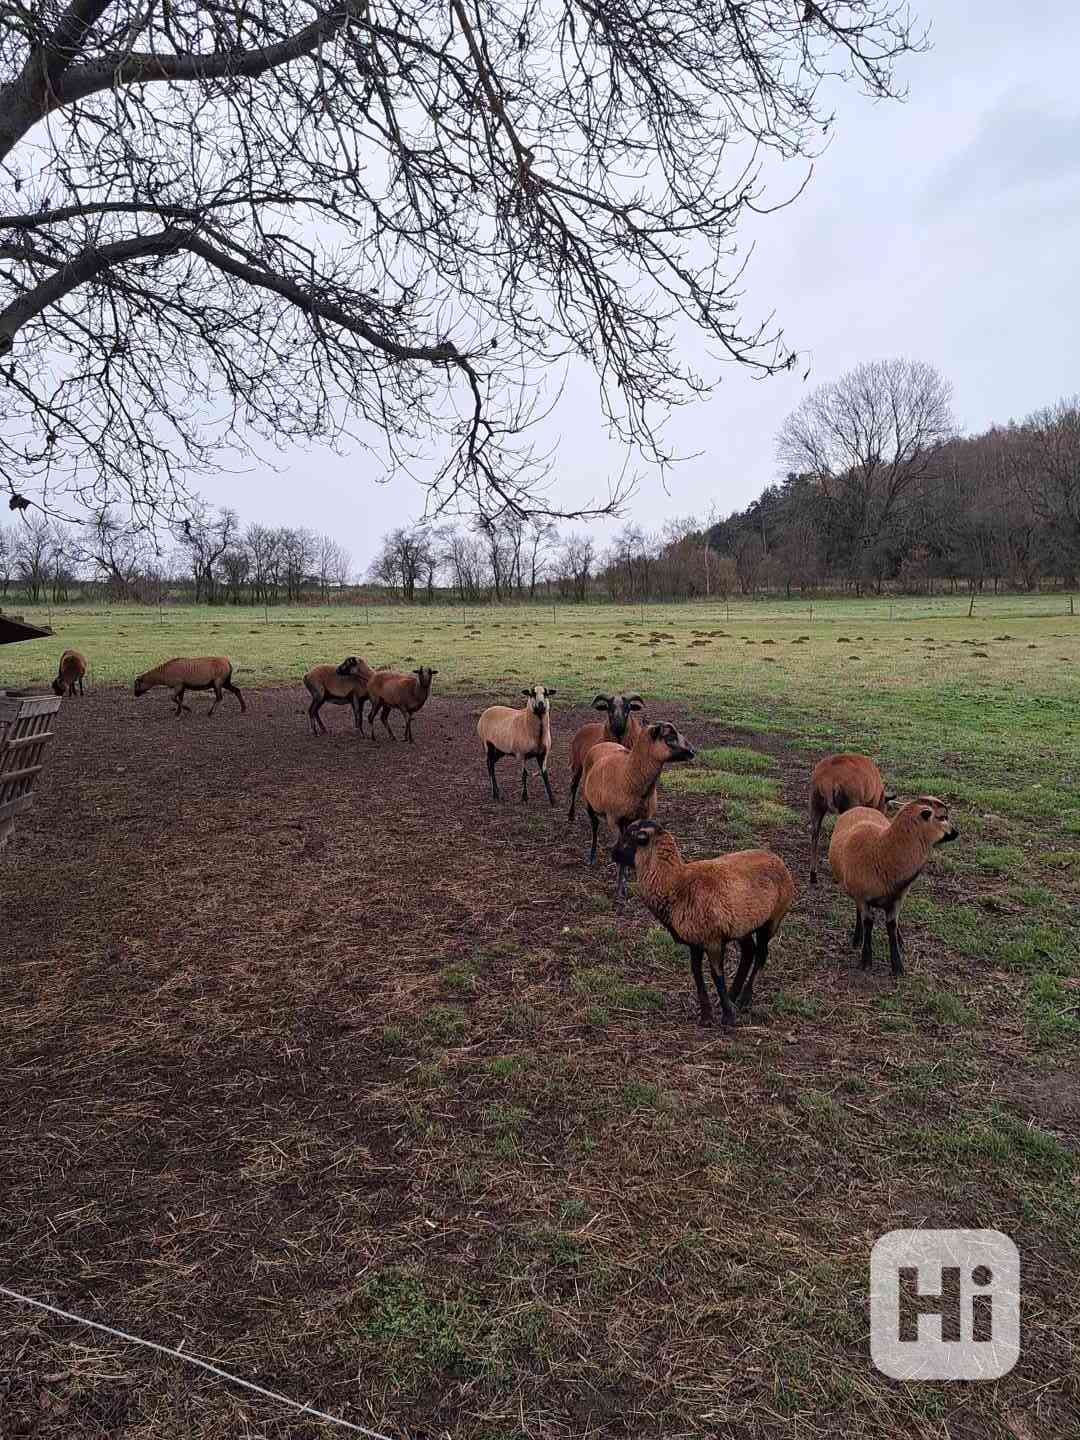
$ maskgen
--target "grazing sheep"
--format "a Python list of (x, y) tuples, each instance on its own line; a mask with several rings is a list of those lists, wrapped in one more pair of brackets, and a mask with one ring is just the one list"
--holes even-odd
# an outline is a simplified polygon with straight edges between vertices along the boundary
[(485, 750), (493, 798), (498, 800), (500, 796), (495, 774), (497, 760), (509, 755), (521, 760), (522, 784), (521, 803), (527, 802), (527, 760), (535, 757), (551, 806), (555, 803), (547, 771), (547, 762), (551, 747), (550, 699), (558, 692), (541, 684), (522, 691), (528, 702), (521, 708), (497, 705), (486, 708), (478, 720), (477, 733)]
[(391, 739), (397, 739), (389, 725), (388, 716), (391, 710), (399, 710), (405, 717), (405, 739), (413, 744), (412, 723), (414, 714), (422, 708), (429, 695), (432, 679), (439, 671), (428, 667), (420, 667), (407, 675), (389, 671), (375, 671), (369, 675), (367, 684), (368, 696), (372, 706), (370, 715), (371, 739), (375, 741), (375, 721), (377, 713)]
[(843, 753), (829, 756), (821, 760), (812, 771), (810, 795), (811, 849), (809, 884), (817, 884), (817, 865), (822, 824), (827, 813), (843, 814), (855, 806), (864, 806), (884, 813), (887, 805), (895, 799), (894, 795), (886, 791), (881, 774), (874, 762), (864, 755)]
[(874, 808), (858, 807), (848, 810), (838, 819), (830, 842), (829, 859), (834, 876), (843, 891), (856, 903), (856, 919), (851, 942), (856, 949), (862, 944), (862, 969), (870, 968), (873, 909), (884, 910), (889, 941), (892, 973), (896, 977), (903, 973), (902, 955), (903, 941), (898, 928), (898, 912), (906, 891), (921, 873), (934, 846), (957, 839), (959, 832), (949, 818), (947, 806), (937, 798), (924, 796), (905, 804), (891, 821)]
[(576, 794), (581, 780), (585, 757), (595, 744), (607, 742), (619, 743), (628, 750), (633, 746), (643, 725), (634, 712), (644, 709), (644, 702), (638, 694), (628, 695), (596, 695), (592, 708), (608, 712), (605, 722), (590, 722), (580, 727), (574, 735), (571, 746), (571, 786), (568, 819), (572, 821), (575, 815)]
[(60, 659), (58, 675), (50, 684), (57, 697), (63, 695), (74, 696), (77, 685), (80, 697), (84, 694), (83, 681), (87, 668), (87, 662), (84, 656), (76, 650), (68, 648), (64, 651)]
[(215, 697), (208, 714), (212, 715), (223, 697), (223, 691), (227, 690), (238, 698), (242, 713), (246, 711), (246, 704), (240, 691), (232, 682), (232, 664), (228, 657), (176, 657), (136, 677), (133, 692), (137, 697), (158, 686), (164, 686), (172, 691), (177, 716), (191, 707), (183, 703), (186, 690), (214, 690)]
[(308, 711), (310, 729), (316, 735), (327, 733), (327, 728), (321, 719), (320, 710), (324, 704), (352, 705), (355, 726), (361, 729), (365, 701), (368, 697), (367, 683), (373, 672), (364, 660), (350, 656), (336, 667), (326, 664), (314, 666), (303, 677), (303, 683), (312, 698)]
[[(632, 749), (627, 751), (620, 744), (605, 742), (595, 745), (586, 756), (583, 774), (583, 794), (592, 829), (590, 864), (595, 864), (600, 817), (604, 817), (610, 830), (620, 832), (633, 821), (653, 818), (656, 812), (656, 784), (664, 764), (691, 760), (696, 752), (683, 735), (669, 722), (643, 727)], [(619, 865), (616, 898), (625, 897), (627, 866)]]
[(738, 941), (741, 956), (730, 997), (748, 1010), (752, 1003), (754, 977), (766, 963), (768, 946), (790, 908), (795, 892), (794, 880), (785, 862), (769, 850), (745, 850), (710, 859), (684, 862), (674, 837), (656, 821), (649, 819), (629, 824), (613, 853), (620, 867), (634, 866), (641, 899), (677, 942), (689, 947), (702, 1025), (712, 1024), (711, 1005), (703, 977), (703, 955), (708, 954), (711, 974), (719, 997), (724, 1025), (733, 1025), (735, 1018), (726, 987), (724, 963), (728, 942)]

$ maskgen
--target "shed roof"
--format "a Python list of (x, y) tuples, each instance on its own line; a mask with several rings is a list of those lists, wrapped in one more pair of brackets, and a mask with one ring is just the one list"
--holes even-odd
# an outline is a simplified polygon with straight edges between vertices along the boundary
[(52, 634), (52, 630), (48, 628), (40, 628), (26, 623), (21, 616), (0, 613), (0, 645), (27, 640), (46, 638)]

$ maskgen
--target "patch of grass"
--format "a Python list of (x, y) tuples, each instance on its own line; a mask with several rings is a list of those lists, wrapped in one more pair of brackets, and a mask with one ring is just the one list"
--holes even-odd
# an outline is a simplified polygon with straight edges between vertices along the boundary
[(604, 1002), (605, 1006), (642, 1011), (663, 1009), (667, 1002), (664, 992), (655, 987), (640, 985), (628, 981), (621, 972), (610, 966), (593, 966), (580, 969), (571, 976), (571, 988), (579, 993), (593, 997)]
[(704, 768), (673, 768), (665, 772), (664, 781), (672, 790), (703, 794), (721, 794), (731, 799), (748, 800), (776, 800), (779, 790), (778, 781), (754, 774), (735, 773), (725, 770)]
[(1044, 1178), (1064, 1180), (1071, 1178), (1077, 1166), (1077, 1156), (1052, 1133), (1027, 1122), (999, 1106), (992, 1106), (983, 1115), (966, 1115), (944, 1127), (916, 1130), (915, 1137), (927, 1150), (953, 1162), (961, 1162), (968, 1159), (989, 1161), (1001, 1166), (1014, 1166)]
[(401, 1026), (392, 1024), (383, 1026), (381, 1034), (381, 1047), (389, 1053), (402, 1053), (408, 1048), (405, 1033)]
[(436, 1005), (431, 1008), (424, 1017), (423, 1024), (434, 1041), (446, 1045), (451, 1045), (463, 1039), (468, 1029), (466, 1017), (461, 1011), (450, 1006)]
[(775, 762), (771, 756), (749, 748), (722, 746), (702, 749), (698, 753), (698, 758), (711, 768), (730, 772), (747, 774), (775, 769)]
[(442, 1374), (462, 1376), (476, 1371), (469, 1358), (489, 1326), (482, 1308), (469, 1298), (447, 1298), (428, 1292), (418, 1273), (394, 1267), (365, 1281), (355, 1302), (359, 1313), (353, 1324), (354, 1334), (378, 1347), (383, 1364), (400, 1382), (413, 1383)]
[(976, 1012), (951, 991), (922, 986), (918, 992), (918, 1005), (939, 1024), (965, 1027), (974, 1025), (978, 1019)]
[(628, 1081), (623, 1085), (621, 1093), (622, 1102), (627, 1108), (632, 1110), (657, 1108), (660, 1103), (660, 1091), (658, 1086), (652, 1083), (635, 1080)]
[(1046, 886), (1035, 884), (1028, 884), (1012, 887), (1009, 891), (1009, 898), (1017, 903), (1025, 906), (1030, 909), (1047, 911), (1055, 909), (1057, 902), (1053, 891)]
[(942, 904), (924, 895), (911, 896), (905, 903), (902, 924), (906, 925), (913, 921), (923, 923), (939, 939), (951, 949), (964, 955), (985, 958), (992, 956), (997, 948), (995, 927), (982, 910), (970, 904)]
[(783, 989), (770, 996), (769, 1007), (774, 1015), (810, 1019), (816, 1018), (821, 1012), (821, 1002), (815, 999), (791, 994)]
[(843, 1119), (843, 1109), (826, 1091), (812, 1087), (800, 1091), (795, 1100), (795, 1108), (803, 1115), (819, 1124), (836, 1125)]
[(524, 1068), (524, 1062), (518, 1057), (506, 1056), (508, 1057), (495, 1057), (488, 1062), (488, 1070), (493, 1077), (500, 1080), (507, 1080), (512, 1079), (519, 1075)]
[(972, 867), (986, 874), (998, 875), (1011, 874), (1022, 868), (1025, 858), (1024, 851), (1017, 845), (984, 843), (971, 846), (970, 857)]
[(1032, 976), (1028, 991), (1025, 1012), (1028, 1031), (1036, 1045), (1049, 1048), (1076, 1041), (1080, 1036), (1080, 989), (1066, 987), (1057, 975), (1041, 972)]

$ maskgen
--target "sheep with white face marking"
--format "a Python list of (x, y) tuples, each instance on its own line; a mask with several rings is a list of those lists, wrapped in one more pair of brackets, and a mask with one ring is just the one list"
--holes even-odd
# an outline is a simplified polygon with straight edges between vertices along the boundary
[(735, 1024), (725, 980), (724, 959), (728, 943), (738, 942), (741, 956), (730, 997), (746, 1009), (751, 1008), (754, 978), (767, 961), (768, 945), (791, 907), (795, 891), (794, 880), (785, 862), (772, 852), (761, 850), (736, 851), (716, 858), (684, 862), (674, 837), (653, 819), (629, 824), (613, 854), (620, 867), (635, 867), (639, 896), (676, 941), (689, 947), (702, 1025), (712, 1024), (711, 1003), (703, 980), (703, 957), (708, 954), (711, 974), (719, 997), (724, 1026)]
[(898, 927), (898, 914), (904, 895), (923, 870), (934, 847), (957, 839), (959, 832), (949, 817), (948, 807), (940, 800), (926, 795), (904, 805), (891, 821), (874, 809), (858, 806), (839, 817), (830, 842), (829, 861), (838, 885), (856, 904), (856, 918), (852, 938), (853, 948), (862, 947), (861, 967), (870, 969), (873, 911), (880, 908), (885, 914), (893, 977), (903, 974), (903, 940)]
[(596, 744), (607, 742), (619, 743), (627, 750), (632, 748), (642, 728), (642, 723), (635, 712), (643, 710), (644, 702), (638, 694), (596, 695), (592, 708), (606, 712), (606, 719), (602, 722), (590, 722), (580, 727), (573, 736), (570, 755), (571, 785), (568, 819), (574, 820), (577, 792), (583, 772), (585, 757)]
[(319, 712), (324, 704), (352, 706), (355, 727), (362, 729), (364, 705), (368, 695), (367, 682), (373, 672), (364, 660), (349, 656), (339, 665), (316, 665), (303, 675), (303, 683), (312, 698), (308, 709), (309, 725), (313, 734), (327, 734), (327, 728)]
[[(604, 818), (611, 832), (620, 834), (632, 821), (650, 819), (657, 813), (656, 785), (664, 765), (692, 760), (696, 752), (683, 735), (669, 722), (644, 726), (631, 750), (627, 751), (619, 744), (605, 742), (595, 745), (586, 756), (583, 774), (583, 795), (592, 828), (592, 839), (589, 864), (595, 864), (600, 819)], [(627, 867), (619, 864), (616, 898), (625, 897)]]
[(136, 677), (133, 691), (137, 697), (156, 687), (162, 686), (171, 689), (177, 715), (192, 708), (184, 703), (185, 691), (213, 690), (215, 697), (208, 713), (212, 715), (223, 698), (223, 692), (227, 690), (238, 698), (242, 714), (247, 709), (241, 691), (232, 683), (232, 664), (227, 656), (212, 657), (176, 657)]
[(542, 685), (536, 685), (522, 691), (528, 702), (521, 709), (498, 705), (488, 707), (478, 719), (477, 732), (485, 752), (493, 798), (498, 800), (500, 795), (495, 774), (495, 766), (499, 759), (510, 755), (521, 761), (522, 769), (521, 803), (527, 802), (527, 761), (535, 758), (550, 804), (556, 804), (546, 768), (551, 747), (550, 700), (557, 692)]
[(64, 650), (60, 659), (57, 677), (51, 683), (53, 691), (56, 695), (74, 696), (77, 686), (80, 697), (84, 694), (83, 679), (87, 670), (87, 662), (84, 656), (76, 650), (68, 648)]
[(827, 813), (841, 815), (855, 807), (867, 807), (884, 813), (896, 796), (886, 790), (880, 771), (874, 762), (864, 755), (853, 753), (842, 753), (825, 757), (812, 770), (810, 795), (811, 849), (809, 881), (812, 886), (817, 883), (817, 866), (822, 825)]

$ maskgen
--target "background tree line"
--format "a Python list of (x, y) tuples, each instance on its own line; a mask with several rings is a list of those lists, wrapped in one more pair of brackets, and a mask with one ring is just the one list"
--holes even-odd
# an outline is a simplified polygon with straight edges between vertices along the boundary
[[(430, 523), (399, 526), (384, 536), (369, 571), (365, 597), (409, 603), (450, 599), (467, 604), (544, 600), (611, 602), (825, 592), (927, 592), (939, 587), (1006, 588), (1074, 587), (1080, 574), (1080, 399), (1062, 400), (1020, 421), (965, 438), (956, 434), (948, 384), (934, 369), (918, 362), (893, 360), (869, 363), (811, 392), (782, 425), (775, 447), (786, 477), (725, 518), (671, 517), (656, 532), (628, 523), (603, 547), (588, 531), (562, 532), (544, 517), (475, 518), (466, 525)], [(166, 597), (198, 603), (268, 605), (361, 598), (350, 582), (350, 554), (336, 538), (301, 527), (242, 526), (234, 509), (199, 506), (164, 537), (134, 531), (107, 505), (82, 526), (64, 526), (39, 515), (0, 529), (0, 602), (14, 592), (32, 603), (66, 601), (78, 585), (114, 600), (154, 601)]]

